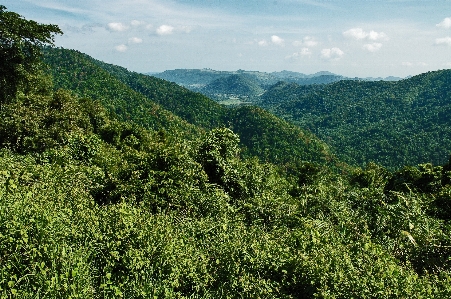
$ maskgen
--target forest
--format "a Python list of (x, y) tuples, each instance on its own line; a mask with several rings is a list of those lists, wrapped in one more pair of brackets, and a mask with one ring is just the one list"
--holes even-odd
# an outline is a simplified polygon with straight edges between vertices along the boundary
[[(59, 27), (28, 20), (0, 5), (0, 278), (0, 298), (451, 298), (451, 149), (446, 137), (450, 128), (447, 110), (437, 110), (436, 102), (447, 108), (451, 103), (449, 71), (437, 71), (397, 82), (370, 82), (341, 81), (318, 87), (302, 87), (302, 92), (266, 109), (250, 105), (226, 108), (205, 96), (170, 82), (99, 61), (77, 51), (53, 47), (55, 35), (63, 34)], [(348, 137), (340, 115), (349, 111), (337, 108), (332, 100), (335, 96), (352, 106), (353, 121), (346, 124), (351, 128), (374, 126), (379, 140), (391, 147), (395, 120), (401, 119), (399, 128), (411, 134), (411, 144), (399, 136), (394, 146), (405, 147), (405, 156), (413, 159), (377, 160), (375, 155), (385, 149), (369, 148), (359, 139), (358, 156), (351, 155), (352, 148), (339, 143)], [(388, 104), (376, 112), (371, 104), (362, 107), (368, 93)], [(327, 123), (330, 139), (313, 128), (318, 123)], [(291, 83), (276, 85), (280, 90), (301, 88)], [(412, 117), (404, 117), (406, 104), (411, 107)], [(430, 138), (433, 131), (439, 138)]]

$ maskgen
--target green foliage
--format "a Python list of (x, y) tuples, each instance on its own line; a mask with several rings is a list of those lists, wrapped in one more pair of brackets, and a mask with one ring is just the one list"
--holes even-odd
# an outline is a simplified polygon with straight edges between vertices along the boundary
[(239, 137), (230, 130), (228, 129), (215, 129), (207, 135), (206, 140), (200, 145), (198, 160), (202, 165), (206, 174), (208, 175), (209, 182), (213, 184), (217, 184), (223, 187), (226, 192), (231, 194), (232, 197), (239, 197), (242, 188), (237, 168), (238, 164), (239, 146)]
[(28, 85), (33, 83), (33, 75), (37, 70), (40, 63), (40, 47), (46, 44), (53, 44), (55, 34), (62, 34), (61, 30), (55, 25), (50, 25), (40, 24), (34, 21), (25, 19), (19, 15), (13, 12), (6, 11), (6, 7), (0, 4), (0, 59), (1, 63), (0, 74), (0, 103), (4, 103), (14, 98), (18, 90), (24, 90), (31, 87)]
[[(79, 52), (52, 48), (44, 48), (44, 62), (50, 65), (49, 71), (52, 73), (55, 89), (62, 88), (70, 91), (79, 97), (92, 99), (99, 103), (108, 110), (109, 114), (113, 115), (123, 121), (132, 122), (146, 128), (156, 130), (165, 130), (170, 131), (171, 135), (180, 134), (187, 138), (199, 133), (199, 129), (191, 125), (147, 98), (142, 94), (129, 87), (126, 82), (122, 82), (106, 70), (99, 67), (98, 62), (86, 55)], [(124, 73), (127, 71), (122, 68), (118, 69)], [(105, 67), (109, 65), (103, 64)]]
[(202, 93), (209, 95), (213, 98), (217, 98), (223, 95), (245, 96), (249, 100), (260, 95), (264, 92), (263, 88), (259, 86), (257, 82), (248, 76), (237, 74), (235, 75), (231, 75), (227, 77), (217, 79), (211, 82), (201, 89)]
[(175, 84), (152, 77), (128, 71), (124, 68), (104, 63), (79, 52), (63, 49), (45, 48), (44, 53), (44, 61), (50, 65), (56, 87), (72, 90), (77, 95), (94, 99), (106, 107), (121, 120), (131, 122), (149, 129), (168, 131), (168, 136), (176, 135), (189, 139), (200, 137), (204, 129), (212, 129), (218, 127), (230, 127), (241, 136), (241, 145), (248, 149), (244, 156), (256, 156), (261, 160), (276, 163), (286, 163), (292, 160), (311, 160), (321, 163), (327, 163), (333, 159), (328, 147), (314, 136), (288, 123), (261, 109), (250, 107), (242, 107), (235, 109), (228, 109), (200, 94), (194, 93)]
[(407, 79), (395, 82), (380, 81), (376, 82), (354, 81), (342, 81), (322, 86), (308, 86), (304, 87), (283, 83), (276, 85), (262, 96), (262, 106), (305, 129), (309, 130), (330, 145), (333, 152), (342, 160), (353, 165), (364, 166), (369, 160), (392, 170), (408, 165), (427, 163), (442, 164), (446, 162), (451, 144), (450, 118), (446, 116), (450, 113), (451, 81), (451, 70), (441, 70), (423, 74)]
[(441, 189), (442, 173), (442, 167), (438, 166), (434, 167), (431, 163), (427, 164), (422, 164), (417, 167), (405, 167), (398, 171), (393, 174), (386, 187), (386, 191), (398, 191), (407, 192), (411, 190), (419, 190), (423, 192), (436, 192)]
[(230, 110), (228, 117), (228, 121), (232, 129), (241, 137), (242, 143), (245, 147), (244, 156), (258, 156), (261, 160), (279, 164), (283, 164), (302, 161), (309, 161), (321, 164), (332, 164), (336, 162), (327, 145), (312, 134), (304, 131), (293, 125), (275, 116), (260, 108), (249, 106), (245, 106)]
[[(244, 133), (240, 136), (224, 126), (186, 139), (188, 131), (177, 127), (183, 121), (173, 116), (174, 123), (159, 122), (171, 130), (150, 130), (139, 125), (139, 120), (122, 122), (97, 101), (78, 97), (65, 90), (52, 91), (46, 86), (27, 92), (23, 91), (1, 107), (0, 134), (0, 298), (381, 298), (449, 298), (451, 294), (450, 165), (421, 164), (391, 173), (378, 164), (368, 163), (365, 169), (343, 168), (340, 175), (326, 146), (314, 137), (257, 108), (245, 107), (230, 112), (228, 121)], [(272, 165), (241, 151), (240, 138), (254, 142), (255, 155), (265, 154), (267, 161), (275, 160), (285, 164)], [(130, 116), (136, 116), (136, 107), (130, 107)], [(86, 87), (96, 81), (87, 80)]]

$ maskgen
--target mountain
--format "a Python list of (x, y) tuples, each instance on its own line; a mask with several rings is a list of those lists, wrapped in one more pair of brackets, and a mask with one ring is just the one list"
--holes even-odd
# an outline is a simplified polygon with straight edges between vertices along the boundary
[(177, 69), (175, 70), (167, 70), (163, 72), (159, 73), (147, 73), (149, 75), (169, 81), (174, 82), (189, 89), (196, 90), (203, 87), (209, 83), (215, 80), (220, 78), (229, 76), (231, 72), (221, 71), (217, 71), (209, 69)]
[(243, 75), (260, 85), (261, 88), (267, 88), (275, 84), (280, 81), (294, 82), (302, 85), (317, 84), (324, 84), (342, 80), (348, 78), (325, 71), (319, 72), (309, 75), (296, 72), (288, 71), (274, 72), (270, 73), (254, 71), (236, 70), (238, 71), (218, 71), (210, 69), (177, 69), (175, 70), (169, 70), (159, 73), (147, 73), (150, 75), (166, 80), (171, 81), (195, 91), (198, 91), (205, 87), (209, 84), (216, 80), (234, 75)]
[(289, 102), (297, 99), (301, 96), (306, 95), (313, 92), (316, 92), (326, 87), (323, 85), (319, 85), (315, 84), (309, 85), (301, 85), (291, 82), (281, 81), (267, 89), (265, 93), (261, 95), (259, 100), (258, 105), (264, 108), (270, 109), (277, 105), (285, 102)]
[[(364, 167), (350, 167), (336, 160), (326, 145), (312, 134), (258, 107), (244, 106), (226, 109), (206, 97), (169, 82), (128, 71), (123, 68), (101, 62), (79, 52), (61, 49), (45, 49), (46, 67), (39, 58), (42, 42), (51, 44), (52, 33), (59, 33), (58, 27), (26, 20), (0, 5), (1, 33), (10, 38), (0, 38), (0, 62), (8, 65), (9, 73), (3, 70), (1, 84), (6, 87), (0, 100), (0, 298), (307, 298), (451, 298), (451, 160), (442, 165), (425, 164), (404, 167), (393, 172), (371, 162)], [(445, 107), (449, 99), (449, 72), (433, 72), (399, 84), (386, 82), (375, 89), (367, 82), (357, 82), (362, 89), (353, 101), (373, 95), (361, 93), (378, 91), (395, 108), (416, 107), (426, 114), (431, 108), (444, 127), (449, 126), (448, 110), (434, 111), (436, 103)], [(341, 82), (306, 91), (292, 83), (279, 83), (273, 91), (297, 92), (299, 96), (292, 101), (279, 101), (281, 106), (320, 95), (317, 101), (297, 103), (297, 109), (327, 114), (341, 104), (328, 102), (326, 90), (351, 96), (356, 87), (353, 82)], [(395, 86), (404, 98), (389, 98)], [(365, 126), (365, 107), (357, 107), (354, 111), (360, 113)], [(31, 52), (39, 59), (22, 59)]]
[(234, 97), (255, 98), (263, 94), (264, 90), (258, 83), (255, 79), (250, 76), (234, 74), (227, 77), (219, 78), (215, 80), (208, 84), (199, 91), (202, 93), (218, 100), (225, 98)]
[(265, 107), (315, 134), (328, 143), (336, 154), (348, 163), (363, 165), (371, 160), (387, 167), (396, 168), (405, 165), (415, 165), (421, 163), (432, 162), (437, 164), (444, 163), (451, 152), (451, 120), (448, 116), (451, 111), (451, 70), (434, 71), (396, 82), (380, 81), (375, 82), (346, 80), (327, 85), (313, 90), (290, 84), (278, 85), (262, 96), (262, 103), (266, 103)]
[[(244, 113), (240, 116), (239, 125), (236, 121), (237, 110), (227, 108), (199, 93), (193, 92), (176, 84), (157, 78), (129, 71), (124, 68), (99, 61), (77, 51), (58, 48), (46, 48), (44, 52), (44, 61), (48, 64), (54, 79), (55, 88), (63, 88), (69, 90), (82, 97), (88, 97), (98, 101), (123, 120), (135, 123), (149, 129), (158, 130), (167, 130), (173, 134), (183, 132), (186, 138), (199, 137), (206, 130), (218, 127), (229, 127), (233, 124), (234, 131), (247, 137), (241, 139), (241, 145), (247, 149), (247, 153), (258, 156), (261, 160), (277, 163), (286, 163), (291, 160), (296, 161), (309, 159), (322, 164), (333, 163), (337, 162), (327, 150), (321, 151), (315, 151), (320, 143), (322, 148), (327, 149), (326, 145), (316, 137), (303, 131), (261, 109), (253, 114)], [(271, 152), (274, 145), (267, 140), (277, 140), (285, 146), (277, 149), (278, 154), (267, 155), (267, 151)], [(260, 131), (251, 129), (251, 127), (260, 127), (264, 124), (256, 125), (259, 121), (272, 126), (273, 130)], [(255, 84), (251, 84), (243, 74), (236, 78), (241, 82), (249, 83), (248, 87), (259, 89)], [(280, 132), (287, 132), (295, 128), (294, 134), (280, 134)]]

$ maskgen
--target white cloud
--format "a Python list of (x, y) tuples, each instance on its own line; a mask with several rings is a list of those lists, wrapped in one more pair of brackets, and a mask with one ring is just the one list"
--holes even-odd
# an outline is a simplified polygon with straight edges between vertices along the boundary
[(341, 58), (344, 54), (344, 52), (340, 49), (336, 47), (334, 47), (330, 49), (323, 49), (321, 52), (321, 57), (325, 59), (332, 60), (337, 60)]
[(313, 37), (307, 36), (305, 37), (304, 37), (302, 41), (295, 41), (294, 40), (293, 45), (297, 47), (297, 46), (314, 47), (317, 45), (318, 45), (318, 43)]
[(173, 33), (174, 29), (175, 28), (169, 25), (162, 25), (156, 29), (156, 33), (159, 35), (169, 35)]
[(313, 53), (307, 48), (303, 48), (298, 52), (296, 52), (292, 54), (285, 57), (285, 59), (291, 59), (296, 60), (302, 57), (309, 56)]
[(414, 64), (410, 62), (402, 62), (402, 64), (403, 66), (412, 67)]
[(129, 43), (134, 44), (138, 44), (143, 42), (144, 41), (140, 38), (136, 37), (131, 37), (133, 38), (129, 38)]
[(304, 56), (311, 55), (311, 50), (310, 52), (309, 48), (302, 48), (300, 52), (297, 52), (302, 56)]
[(365, 39), (374, 41), (378, 40), (382, 40), (387, 38), (386, 34), (383, 32), (378, 32), (371, 30), (370, 32), (366, 32), (361, 28), (353, 28), (343, 32), (343, 36), (354, 39), (359, 40), (363, 40)]
[(127, 26), (121, 23), (116, 22), (112, 22), (107, 24), (108, 29), (112, 31), (116, 31), (121, 32), (121, 31), (125, 31), (129, 28)]
[(125, 44), (120, 44), (122, 45), (119, 45), (115, 47), (116, 51), (121, 52), (126, 52), (128, 48)]
[(344, 32), (343, 33), (343, 34), (345, 37), (357, 39), (357, 40), (364, 39), (367, 37), (367, 33), (362, 30), (364, 29), (360, 28), (352, 28), (354, 29), (350, 29)]
[(133, 27), (137, 27), (145, 24), (145, 22), (140, 21), (136, 20), (133, 20), (132, 19), (131, 24)]
[(380, 43), (369, 43), (371, 44), (367, 44), (363, 45), (363, 49), (364, 49), (370, 52), (377, 52), (382, 46), (382, 44)]
[(278, 36), (274, 35), (272, 36), (271, 37), (271, 42), (277, 45), (283, 45), (284, 41), (283, 39)]
[(267, 46), (268, 44), (266, 40), (260, 40), (259, 42), (258, 40), (258, 45), (261, 46)]
[(387, 36), (386, 35), (384, 32), (378, 32), (371, 30), (368, 34), (368, 39), (373, 41), (386, 39)]
[(446, 45), (451, 46), (451, 37), (446, 37), (442, 38), (438, 38), (435, 40), (435, 44), (438, 45)]
[(451, 17), (447, 17), (449, 18), (446, 18), (441, 22), (435, 25), (438, 27), (447, 29), (451, 28)]

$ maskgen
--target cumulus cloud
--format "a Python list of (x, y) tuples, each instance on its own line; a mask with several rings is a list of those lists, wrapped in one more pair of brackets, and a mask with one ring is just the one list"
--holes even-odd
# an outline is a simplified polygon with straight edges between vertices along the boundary
[(323, 59), (332, 60), (337, 60), (341, 58), (344, 54), (344, 52), (340, 49), (336, 47), (332, 47), (334, 48), (327, 49), (323, 49), (321, 52), (321, 56)]
[(360, 39), (364, 39), (367, 37), (367, 33), (362, 30), (364, 29), (360, 28), (352, 28), (354, 29), (350, 29), (344, 32), (343, 33), (344, 36), (349, 38), (353, 38), (358, 40)]
[(134, 44), (139, 44), (143, 42), (144, 41), (140, 38), (136, 37), (131, 37), (133, 38), (129, 38), (129, 43)]
[(284, 41), (283, 39), (276, 35), (272, 35), (274, 36), (271, 36), (271, 42), (274, 44), (279, 45), (283, 45)]
[(265, 40), (260, 40), (259, 42), (258, 40), (258, 45), (261, 46), (267, 46), (268, 44), (269, 43)]
[(382, 46), (382, 44), (380, 43), (371, 43), (363, 45), (363, 49), (364, 49), (370, 52), (377, 52)]
[(447, 29), (451, 28), (451, 17), (447, 17), (449, 18), (446, 18), (441, 22), (435, 25), (438, 27), (442, 28)]
[(174, 29), (175, 28), (169, 25), (162, 25), (156, 29), (156, 33), (159, 35), (169, 35), (173, 33)]
[(446, 45), (451, 46), (451, 37), (446, 37), (442, 38), (438, 38), (435, 40), (435, 44), (438, 45)]
[(386, 39), (387, 35), (383, 32), (377, 32), (372, 30), (369, 32), (364, 31), (362, 28), (353, 28), (343, 32), (343, 36), (354, 39), (359, 40), (369, 40), (373, 41)]
[(292, 60), (296, 60), (302, 57), (309, 56), (313, 53), (307, 48), (303, 48), (298, 52), (296, 52), (292, 54), (285, 57), (285, 59)]
[(315, 47), (318, 43), (313, 37), (308, 36), (304, 37), (302, 41), (295, 41), (294, 40), (293, 45), (296, 46)]
[(128, 28), (129, 27), (121, 23), (117, 22), (107, 23), (107, 28), (112, 31), (123, 32), (121, 31), (126, 31)]
[(299, 53), (298, 51), (299, 55), (304, 56), (311, 55), (311, 50), (310, 52), (309, 48), (302, 48), (300, 52)]
[(136, 20), (133, 20), (132, 19), (131, 24), (133, 27), (137, 27), (145, 24), (145, 22), (140, 21)]
[(121, 52), (126, 52), (128, 48), (125, 44), (120, 44), (122, 45), (119, 45), (115, 47), (116, 51)]
[(386, 34), (383, 32), (370, 31), (368, 34), (368, 39), (374, 41), (379, 40), (383, 40), (387, 38)]

